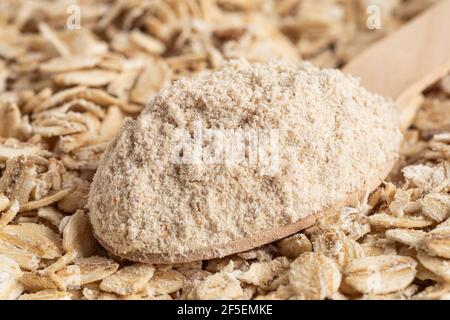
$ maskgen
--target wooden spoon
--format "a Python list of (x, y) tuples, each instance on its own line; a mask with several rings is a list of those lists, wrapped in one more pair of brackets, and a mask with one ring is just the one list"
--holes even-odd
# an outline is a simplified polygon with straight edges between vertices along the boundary
[[(400, 107), (401, 126), (404, 130), (409, 126), (415, 113), (420, 105), (420, 95), (423, 90), (448, 73), (450, 69), (450, 0), (445, 0), (438, 3), (399, 29), (368, 48), (346, 65), (342, 71), (357, 77), (361, 79), (361, 84), (370, 91), (394, 99)], [(411, 112), (408, 107), (415, 109)]]
[[(363, 52), (346, 66), (342, 71), (361, 78), (363, 85), (369, 90), (392, 98), (401, 106), (411, 103), (425, 88), (446, 74), (450, 69), (450, 38), (448, 34), (450, 30), (450, 0), (445, 0), (434, 6), (392, 34), (383, 39)], [(214, 258), (248, 250), (288, 236), (313, 225), (318, 217), (335, 212), (346, 206), (351, 206), (369, 192), (374, 190), (389, 173), (395, 163), (386, 163), (376, 176), (368, 177), (363, 187), (357, 192), (349, 194), (346, 198), (318, 215), (313, 215), (286, 226), (256, 234), (250, 238), (246, 238), (227, 244), (226, 248), (221, 248), (219, 253), (218, 248), (210, 248), (189, 252), (188, 254), (167, 256), (159, 254), (130, 253), (126, 258), (149, 263), (180, 263)], [(408, 120), (403, 120), (403, 126), (408, 125)]]

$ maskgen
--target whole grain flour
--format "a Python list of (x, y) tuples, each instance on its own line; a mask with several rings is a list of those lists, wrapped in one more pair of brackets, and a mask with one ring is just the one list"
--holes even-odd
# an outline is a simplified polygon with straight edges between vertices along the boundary
[[(181, 79), (159, 93), (144, 110), (137, 120), (128, 119), (103, 156), (91, 187), (89, 198), (90, 219), (96, 236), (103, 245), (115, 254), (132, 260), (145, 261), (154, 254), (170, 257), (176, 255), (181, 256), (209, 248), (217, 257), (229, 252), (225, 249), (228, 243), (245, 238), (250, 239), (259, 233), (292, 223), (310, 215), (323, 211), (366, 185), (369, 178), (378, 176), (381, 169), (395, 160), (401, 138), (398, 128), (395, 105), (382, 97), (368, 92), (354, 78), (332, 69), (320, 70), (307, 63), (298, 67), (282, 63), (251, 64), (241, 60), (228, 63), (218, 71), (198, 75), (191, 79)], [(202, 134), (209, 130), (239, 130), (246, 132), (274, 129), (277, 134), (277, 170), (271, 174), (265, 173), (262, 163), (245, 161), (252, 155), (247, 150), (239, 163), (173, 162), (173, 152), (180, 129), (194, 137), (197, 123), (202, 124)], [(203, 147), (210, 147), (216, 142), (203, 139)], [(186, 150), (180, 150), (180, 157), (187, 157)]]

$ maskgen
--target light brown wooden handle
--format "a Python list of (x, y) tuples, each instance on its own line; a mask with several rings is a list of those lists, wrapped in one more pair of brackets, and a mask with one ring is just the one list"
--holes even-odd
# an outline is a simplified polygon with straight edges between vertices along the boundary
[(431, 8), (397, 31), (386, 37), (364, 51), (344, 67), (342, 71), (360, 78), (363, 85), (369, 90), (394, 99), (400, 106), (411, 101), (427, 87), (449, 72), (450, 68), (450, 0), (445, 0), (439, 2)]

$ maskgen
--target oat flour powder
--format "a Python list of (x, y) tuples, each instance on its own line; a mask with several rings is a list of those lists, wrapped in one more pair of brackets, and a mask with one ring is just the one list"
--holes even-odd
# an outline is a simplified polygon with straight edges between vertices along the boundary
[[(307, 63), (297, 67), (281, 63), (251, 64), (244, 61), (234, 61), (225, 65), (221, 70), (178, 81), (158, 94), (145, 109), (137, 120), (126, 120), (121, 131), (105, 152), (93, 182), (89, 198), (90, 219), (96, 236), (104, 246), (118, 256), (145, 261), (152, 253), (166, 256), (187, 254), (213, 246), (217, 256), (223, 255), (227, 243), (288, 224), (310, 215), (324, 210), (359, 189), (385, 165), (395, 159), (401, 138), (396, 119), (396, 109), (393, 103), (380, 96), (367, 92), (355, 79), (335, 70), (320, 70)], [(207, 159), (208, 150), (219, 151), (222, 157)], [(241, 142), (233, 145), (230, 136), (233, 131)], [(232, 160), (233, 151), (240, 150), (236, 159)], [(196, 143), (189, 149), (189, 137)], [(187, 141), (186, 147), (180, 148), (180, 141)], [(203, 137), (199, 145), (195, 138)]]

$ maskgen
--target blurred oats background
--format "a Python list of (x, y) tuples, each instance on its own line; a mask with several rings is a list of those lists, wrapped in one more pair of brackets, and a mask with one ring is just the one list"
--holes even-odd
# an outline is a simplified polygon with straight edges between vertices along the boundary
[(225, 59), (244, 58), (255, 63), (281, 58), (297, 63), (304, 59), (320, 67), (341, 67), (366, 47), (399, 27), (437, 1), (425, 0), (177, 0), (57, 1), (1, 0), (0, 8), (0, 299), (211, 299), (215, 298), (238, 299), (264, 298), (277, 299), (449, 299), (450, 292), (450, 76), (443, 78), (408, 107), (414, 119), (412, 127), (405, 131), (400, 161), (385, 184), (378, 189), (359, 208), (349, 208), (321, 220), (312, 228), (276, 243), (226, 258), (180, 265), (154, 266), (130, 263), (109, 255), (96, 242), (91, 233), (85, 205), (90, 184), (100, 156), (126, 116), (134, 117), (159, 90), (176, 79), (219, 67)]

